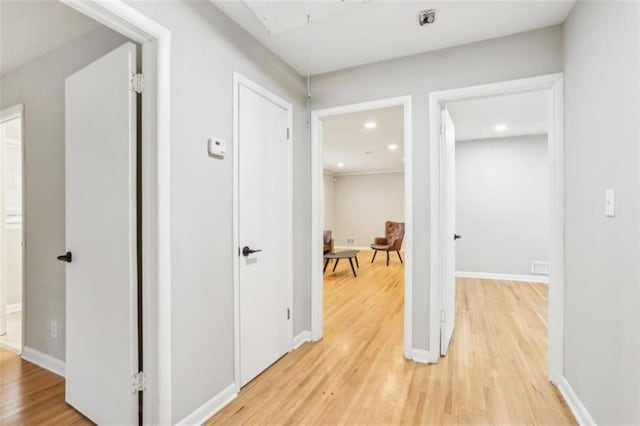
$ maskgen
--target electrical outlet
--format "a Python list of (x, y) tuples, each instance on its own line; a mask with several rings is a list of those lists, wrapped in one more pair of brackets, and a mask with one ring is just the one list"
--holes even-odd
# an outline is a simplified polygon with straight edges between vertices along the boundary
[(351, 237), (348, 237), (347, 240), (347, 244), (353, 245), (354, 243), (355, 245), (355, 238)]
[(548, 262), (544, 261), (531, 261), (531, 273), (535, 275), (548, 275), (549, 273), (549, 266)]
[(57, 323), (55, 320), (51, 320), (50, 325), (50, 334), (52, 338), (57, 338), (58, 328)]

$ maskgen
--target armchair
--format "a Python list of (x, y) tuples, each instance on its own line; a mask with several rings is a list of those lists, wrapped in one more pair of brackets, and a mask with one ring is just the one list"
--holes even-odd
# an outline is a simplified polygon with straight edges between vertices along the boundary
[(332, 235), (332, 231), (330, 230), (325, 230), (323, 234), (323, 254), (332, 253), (334, 252), (334, 239)]
[(374, 254), (371, 263), (373, 263), (378, 251), (386, 251), (386, 264), (389, 265), (389, 252), (392, 251), (396, 252), (401, 262), (403, 262), (400, 252), (404, 236), (405, 228), (405, 224), (396, 222), (387, 221), (385, 224), (385, 237), (379, 237), (374, 239), (374, 243), (370, 247), (374, 250)]

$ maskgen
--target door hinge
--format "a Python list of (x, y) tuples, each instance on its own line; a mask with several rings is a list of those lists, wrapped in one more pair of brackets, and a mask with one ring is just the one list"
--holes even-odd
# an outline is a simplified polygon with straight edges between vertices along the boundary
[(143, 88), (144, 82), (143, 76), (140, 72), (136, 74), (132, 74), (130, 82), (131, 82), (131, 90), (136, 93), (140, 94), (143, 92)]
[(291, 139), (290, 138), (290, 128), (287, 128), (286, 135), (287, 140)]
[(288, 307), (287, 312), (287, 319), (289, 320), (291, 317), (290, 309)]
[(440, 317), (441, 323), (445, 323), (446, 321), (446, 311), (442, 310), (441, 312), (441, 316)]
[(132, 376), (132, 394), (136, 394), (135, 393), (144, 391), (146, 386), (146, 378), (144, 372), (140, 371)]

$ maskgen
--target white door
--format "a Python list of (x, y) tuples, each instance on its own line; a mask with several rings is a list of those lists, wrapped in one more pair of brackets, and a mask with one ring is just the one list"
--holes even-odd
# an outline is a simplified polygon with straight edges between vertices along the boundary
[(449, 113), (445, 108), (442, 112), (443, 131), (441, 133), (441, 148), (444, 155), (443, 168), (443, 201), (444, 209), (443, 216), (444, 234), (443, 255), (445, 260), (442, 276), (441, 349), (441, 355), (446, 355), (455, 326), (456, 287), (455, 274), (456, 257), (455, 242), (457, 238), (456, 233), (456, 215), (455, 154), (455, 129)]
[[(289, 282), (291, 278), (291, 218), (290, 181), (290, 141), (288, 137), (288, 111), (282, 107), (247, 87), (240, 85), (238, 111), (239, 175), (239, 243), (240, 361), (240, 385), (243, 386), (285, 354), (290, 348), (289, 325)], [(253, 253), (249, 250), (260, 250)]]
[(130, 88), (130, 77), (136, 70), (136, 46), (131, 43), (127, 43), (67, 78), (65, 87), (66, 119), (66, 249), (73, 254), (66, 268), (66, 401), (97, 424), (137, 424), (138, 394), (132, 390), (132, 377), (137, 371), (137, 343), (136, 182), (136, 95)]

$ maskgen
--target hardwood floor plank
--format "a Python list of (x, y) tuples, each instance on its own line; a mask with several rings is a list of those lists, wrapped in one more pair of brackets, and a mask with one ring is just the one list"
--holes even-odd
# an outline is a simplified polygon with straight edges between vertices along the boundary
[(457, 293), (457, 322), (449, 353), (434, 365), (419, 364), (403, 359), (403, 266), (397, 261), (385, 267), (385, 258), (370, 264), (372, 252), (361, 252), (357, 278), (353, 277), (348, 263), (339, 264), (334, 274), (329, 267), (325, 275), (324, 338), (319, 342), (306, 344), (283, 358), (243, 388), (239, 397), (205, 424), (540, 424), (577, 424), (557, 390), (547, 381), (547, 285), (473, 279), (459, 279)]
[(66, 403), (64, 397), (65, 387), (64, 378), (22, 359), (16, 354), (0, 349), (0, 425), (92, 425), (90, 421)]

